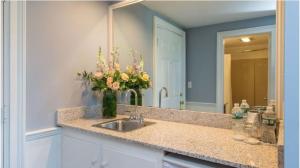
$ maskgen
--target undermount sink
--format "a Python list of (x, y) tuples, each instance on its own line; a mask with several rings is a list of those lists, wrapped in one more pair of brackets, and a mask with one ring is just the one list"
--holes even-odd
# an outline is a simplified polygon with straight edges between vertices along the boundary
[(144, 127), (155, 123), (153, 122), (145, 121), (142, 123), (136, 120), (132, 120), (125, 118), (123, 119), (119, 119), (102, 123), (97, 124), (93, 125), (93, 127), (104, 128), (117, 131), (124, 132), (130, 131)]

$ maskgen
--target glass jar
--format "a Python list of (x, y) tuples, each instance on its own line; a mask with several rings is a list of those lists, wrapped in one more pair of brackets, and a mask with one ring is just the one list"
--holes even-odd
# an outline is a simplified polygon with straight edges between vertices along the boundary
[[(142, 98), (143, 94), (142, 96), (142, 90), (138, 88), (134, 88), (135, 92), (136, 90), (137, 96), (137, 100), (138, 106), (142, 106)], [(135, 96), (136, 95), (132, 94), (130, 96), (130, 105), (135, 105)]]
[(242, 119), (243, 117), (243, 112), (241, 110), (241, 108), (240, 108), (238, 103), (234, 103), (234, 106), (232, 110), (232, 115), (234, 119)]
[(261, 141), (266, 142), (264, 143), (268, 143), (275, 144), (276, 142), (276, 137), (275, 130), (276, 126), (274, 125), (269, 125), (263, 124), (262, 126), (262, 130)]
[(111, 118), (116, 117), (117, 104), (117, 100), (116, 91), (111, 90), (107, 90), (103, 92), (103, 98), (102, 109), (103, 117), (106, 118)]
[(233, 133), (233, 138), (236, 140), (241, 141), (245, 139), (246, 137), (246, 135), (244, 131), (244, 119), (242, 118), (238, 118), (240, 119), (233, 119), (233, 123), (232, 127)]
[(240, 107), (243, 113), (247, 113), (249, 111), (250, 107), (246, 100), (244, 99), (243, 99), (241, 104)]

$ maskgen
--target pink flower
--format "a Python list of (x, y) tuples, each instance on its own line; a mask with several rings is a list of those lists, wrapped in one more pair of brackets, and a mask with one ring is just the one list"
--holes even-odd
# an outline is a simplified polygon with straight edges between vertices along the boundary
[(97, 78), (100, 79), (103, 77), (103, 73), (101, 72), (97, 72), (93, 75)]
[(111, 89), (113, 88), (112, 83), (107, 83), (107, 87)]
[(108, 77), (107, 80), (107, 84), (110, 83), (110, 85), (113, 81), (113, 78), (112, 77)]
[(113, 85), (112, 87), (113, 78), (112, 77), (108, 77), (106, 82), (107, 86), (107, 87), (112, 89)]
[(120, 86), (118, 85), (120, 85), (119, 82), (114, 82), (112, 85), (112, 89), (114, 90), (118, 90)]

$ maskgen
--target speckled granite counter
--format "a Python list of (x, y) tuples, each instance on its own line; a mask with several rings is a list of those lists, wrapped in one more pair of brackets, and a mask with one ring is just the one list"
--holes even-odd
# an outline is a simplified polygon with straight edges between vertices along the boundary
[[(273, 145), (269, 145), (265, 144), (261, 145), (251, 145), (236, 141), (232, 139), (233, 133), (230, 129), (223, 129), (190, 124), (179, 123), (164, 121), (149, 119), (145, 119), (147, 120), (156, 122), (155, 124), (129, 132), (119, 132), (100, 128), (92, 127), (93, 124), (107, 121), (107, 119), (87, 119), (83, 118), (75, 119), (71, 117), (71, 120), (66, 120), (58, 119), (58, 126), (66, 127), (97, 134), (116, 138), (134, 142), (147, 146), (166, 151), (180, 154), (213, 162), (236, 167), (249, 167), (272, 168), (278, 168), (277, 147)], [(118, 117), (127, 117), (125, 116), (119, 115)]]

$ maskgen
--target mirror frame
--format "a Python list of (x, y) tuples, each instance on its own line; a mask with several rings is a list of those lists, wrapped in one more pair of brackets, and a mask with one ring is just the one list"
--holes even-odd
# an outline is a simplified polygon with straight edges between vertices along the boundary
[(113, 49), (113, 10), (120, 8), (137, 3), (141, 2), (142, 1), (144, 0), (126, 0), (110, 5), (108, 11), (109, 9), (108, 14), (108, 58), (111, 59), (110, 54), (112, 53)]
[(283, 120), (284, 118), (284, 8), (285, 2), (283, 1), (277, 1), (276, 12), (276, 106), (277, 112), (276, 110), (277, 116), (278, 118)]

